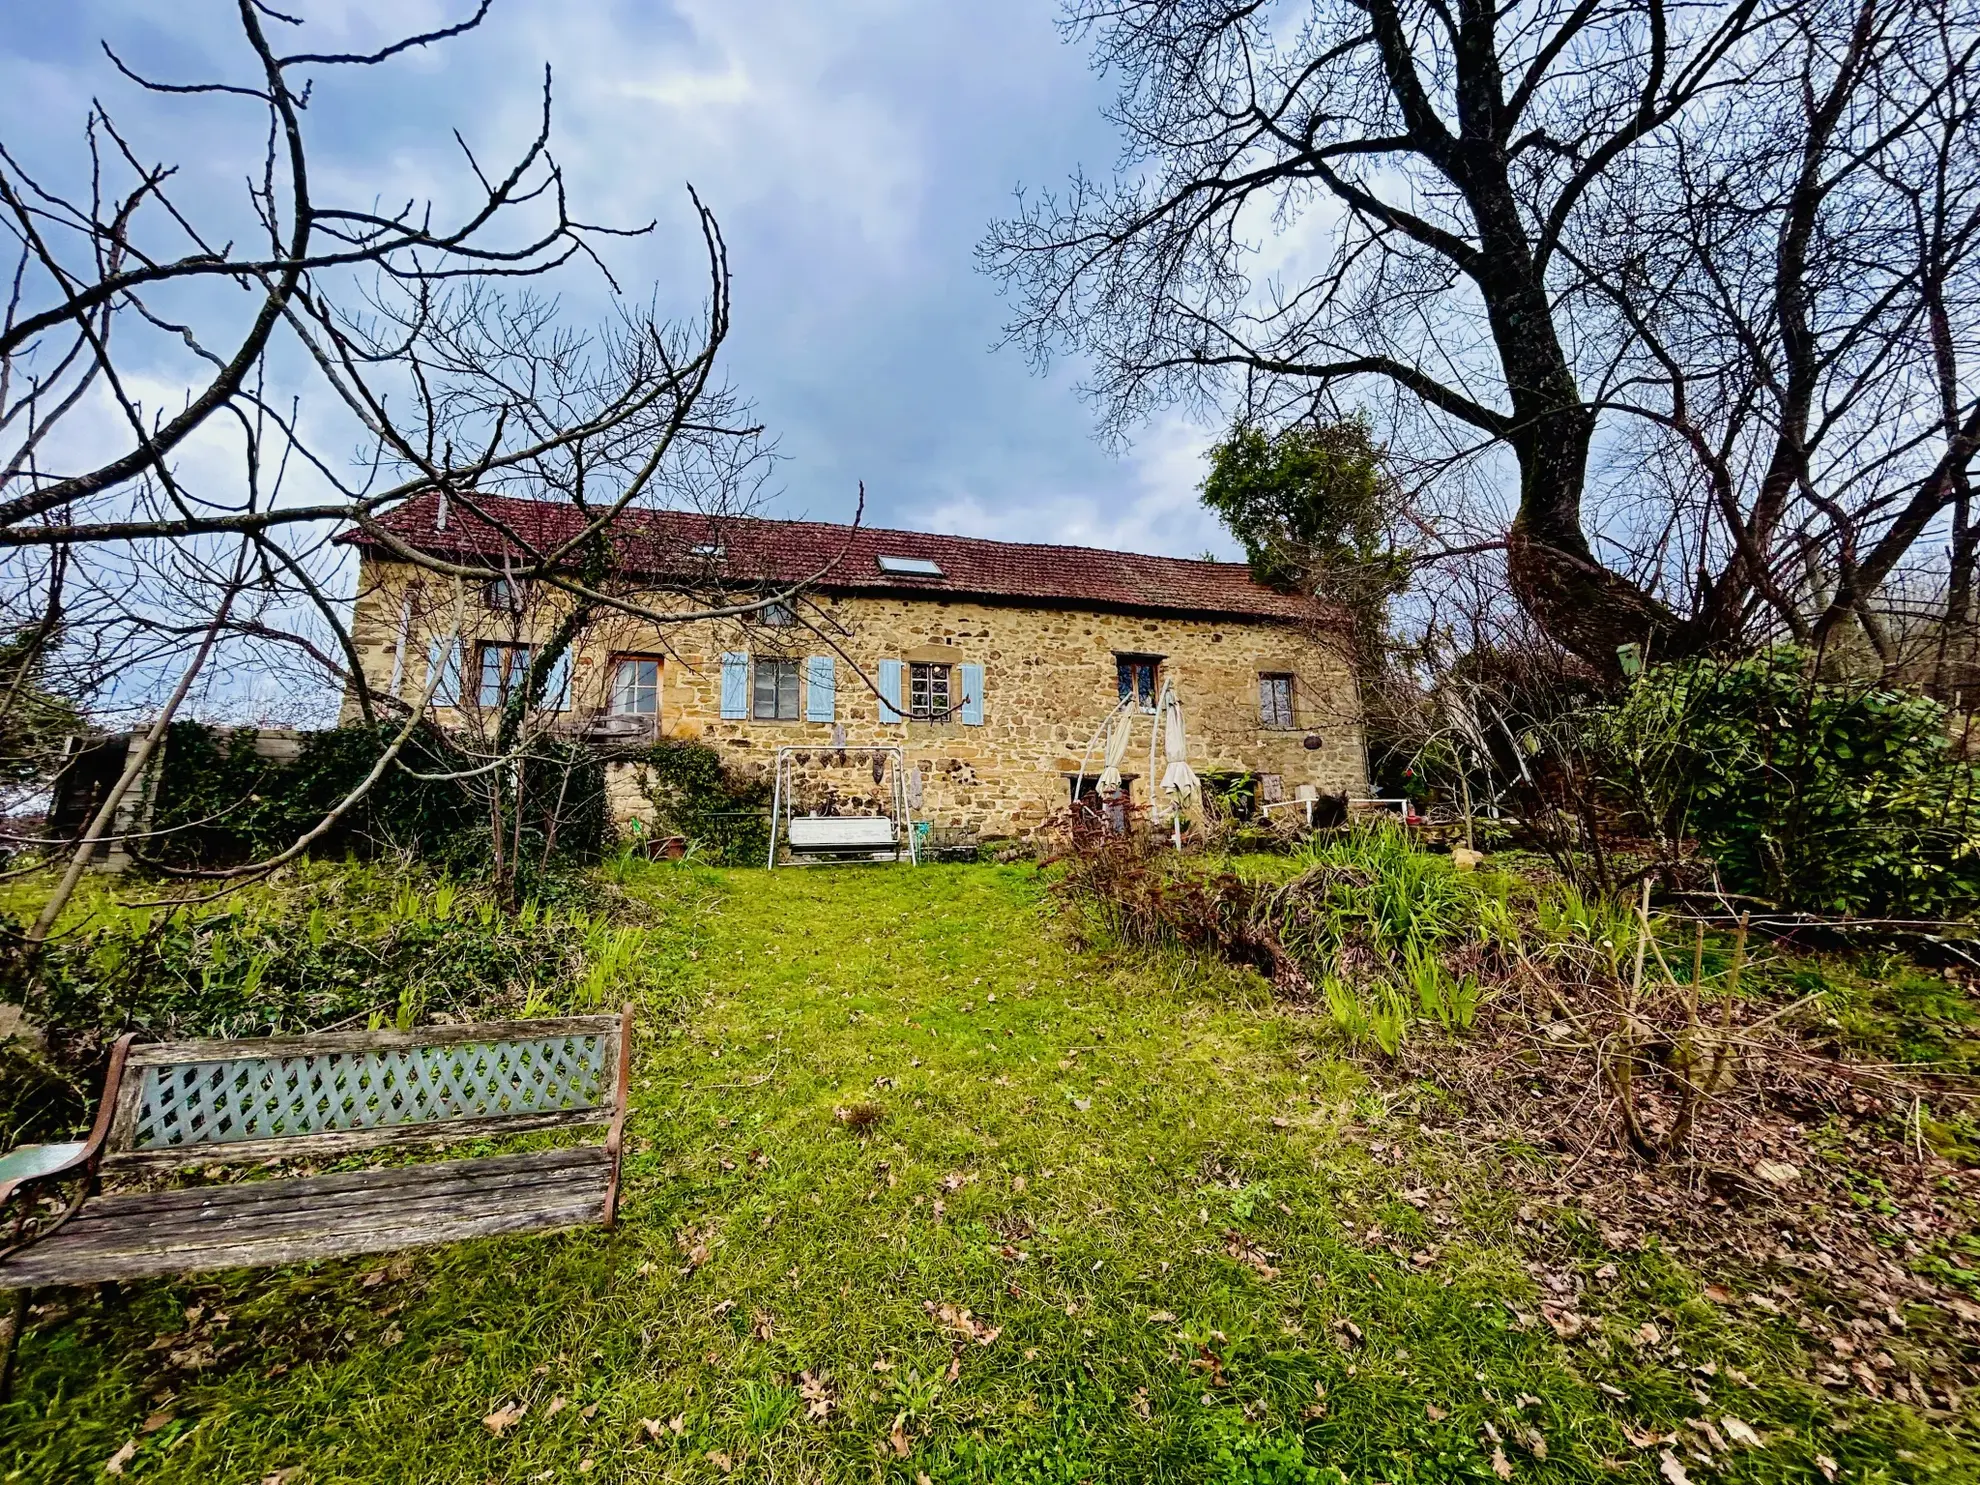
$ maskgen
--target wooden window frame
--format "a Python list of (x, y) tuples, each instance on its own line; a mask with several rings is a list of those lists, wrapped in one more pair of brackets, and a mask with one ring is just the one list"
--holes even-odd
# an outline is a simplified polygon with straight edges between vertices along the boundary
[[(662, 657), (651, 653), (627, 652), (609, 655), (607, 663), (607, 692), (606, 711), (609, 716), (658, 717), (660, 710)], [(652, 691), (653, 704), (650, 711), (622, 710), (618, 704), (620, 692), (619, 679), (620, 667), (627, 664), (651, 664), (655, 667)]]
[[(504, 641), (483, 640), (477, 643), (474, 693), (477, 706), (484, 710), (499, 710), (506, 705), (516, 684), (527, 679), (528, 672), (534, 658), (534, 646)], [(497, 679), (495, 700), (491, 701), (487, 698), (488, 678), (488, 656), (499, 652), (509, 656)]]
[(500, 576), (487, 580), (482, 586), (483, 605), (487, 610), (511, 615), (519, 615), (525, 611), (527, 597), (524, 584), (513, 577)]

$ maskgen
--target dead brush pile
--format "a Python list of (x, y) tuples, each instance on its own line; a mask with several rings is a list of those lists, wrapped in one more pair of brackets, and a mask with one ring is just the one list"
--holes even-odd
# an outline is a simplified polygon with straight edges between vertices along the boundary
[(1471, 1147), (1495, 1147), (1540, 1236), (1539, 1209), (1574, 1212), (1616, 1249), (1657, 1241), (1717, 1278), (1712, 1294), (1792, 1316), (1822, 1359), (1815, 1373), (1826, 1385), (1950, 1409), (1980, 1376), (1980, 1264), (1969, 1079), (1947, 1066), (1868, 1061), (1841, 1045), (1821, 978), (1785, 972), (1782, 952), (1739, 931), (1715, 935), (1651, 912), (1648, 902), (1588, 896), (1565, 884), (1459, 873), (1391, 827), (1373, 825), (1307, 846), (1292, 880), (1263, 883), (1149, 842), (1115, 836), (1078, 838), (1065, 854), (1059, 886), (1099, 936), (1124, 945), (1214, 953), (1268, 975), (1279, 994), (1367, 1059), (1378, 1081), (1401, 1090), (1428, 1084), (1450, 1097), (1415, 1101), (1422, 1121)]

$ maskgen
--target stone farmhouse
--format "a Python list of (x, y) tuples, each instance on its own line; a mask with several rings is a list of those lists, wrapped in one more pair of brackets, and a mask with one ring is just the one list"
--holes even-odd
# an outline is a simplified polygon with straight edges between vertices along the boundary
[[(1127, 697), (1149, 714), (1165, 681), (1183, 702), (1189, 761), (1206, 780), (1245, 774), (1255, 802), (1367, 792), (1361, 714), (1343, 618), (1311, 599), (1255, 584), (1244, 565), (819, 523), (637, 511), (616, 522), (618, 560), (639, 603), (664, 612), (716, 585), (744, 600), (810, 579), (794, 606), (664, 626), (617, 613), (588, 627), (550, 683), (552, 723), (629, 758), (644, 739), (694, 739), (716, 748), (728, 768), (768, 771), (780, 745), (819, 751), (878, 744), (902, 746), (917, 819), (986, 837), (1027, 835), (1069, 808), (1082, 770), (1088, 787), (1102, 765), (1095, 733)], [(556, 595), (526, 593), (505, 578), (464, 587), (396, 558), (377, 538), (350, 533), (361, 559), (353, 638), (376, 691), (415, 701), (436, 669), (435, 714), (444, 727), (485, 725), (562, 611)], [(427, 496), (395, 511), (384, 524), (407, 546), (467, 564), (500, 567), (508, 539), (463, 505)], [(540, 549), (579, 528), (573, 508), (547, 502), (478, 496), (475, 505)], [(1151, 716), (1135, 731), (1122, 771), (1131, 799), (1147, 804)], [(613, 807), (622, 819), (643, 813), (637, 764), (612, 768)]]

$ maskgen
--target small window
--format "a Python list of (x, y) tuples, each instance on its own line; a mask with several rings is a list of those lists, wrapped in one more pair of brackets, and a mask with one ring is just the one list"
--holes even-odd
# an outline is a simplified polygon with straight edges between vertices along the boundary
[(939, 565), (931, 559), (889, 555), (876, 556), (876, 565), (880, 571), (891, 574), (939, 577), (944, 575)]
[(484, 607), (492, 611), (514, 614), (522, 612), (524, 607), (524, 585), (513, 577), (497, 577), (485, 584), (483, 590)]
[(1294, 710), (1294, 676), (1284, 673), (1261, 673), (1259, 677), (1259, 725), (1265, 729), (1292, 730), (1296, 725)]
[(790, 603), (781, 601), (769, 605), (760, 611), (759, 620), (764, 626), (781, 628), (794, 627), (797, 622), (796, 612)]
[(794, 659), (757, 659), (755, 663), (752, 715), (754, 719), (788, 721), (799, 719), (799, 662)]
[(1156, 703), (1160, 657), (1148, 656), (1122, 655), (1117, 657), (1118, 694), (1122, 702), (1134, 697), (1143, 711), (1153, 711)]
[(723, 544), (717, 542), (700, 542), (690, 547), (690, 556), (705, 561), (720, 561), (725, 555)]
[(512, 690), (524, 684), (531, 664), (532, 650), (529, 646), (489, 643), (484, 643), (480, 648), (478, 703), (484, 709), (499, 709), (507, 703)]
[(909, 666), (909, 716), (915, 719), (940, 721), (949, 719), (952, 669), (948, 664), (916, 663)]
[(654, 658), (621, 657), (614, 664), (609, 710), (612, 714), (649, 717), (658, 713), (660, 662)]

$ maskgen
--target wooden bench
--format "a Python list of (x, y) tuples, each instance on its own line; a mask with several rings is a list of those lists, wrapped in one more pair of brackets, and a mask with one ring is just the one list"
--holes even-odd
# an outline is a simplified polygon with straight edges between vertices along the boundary
[[(65, 1212), (24, 1237), (21, 1217), (0, 1230), (0, 1289), (101, 1282), (393, 1251), (490, 1235), (615, 1223), (628, 1084), (632, 1010), (621, 1015), (136, 1046), (127, 1035), (113, 1049), (95, 1125), (84, 1142), (17, 1149), (0, 1157), (0, 1206), (53, 1180), (73, 1179), (79, 1188)], [(100, 1173), (146, 1166), (332, 1160), (359, 1151), (582, 1126), (605, 1127), (603, 1144), (152, 1192), (97, 1195)]]

